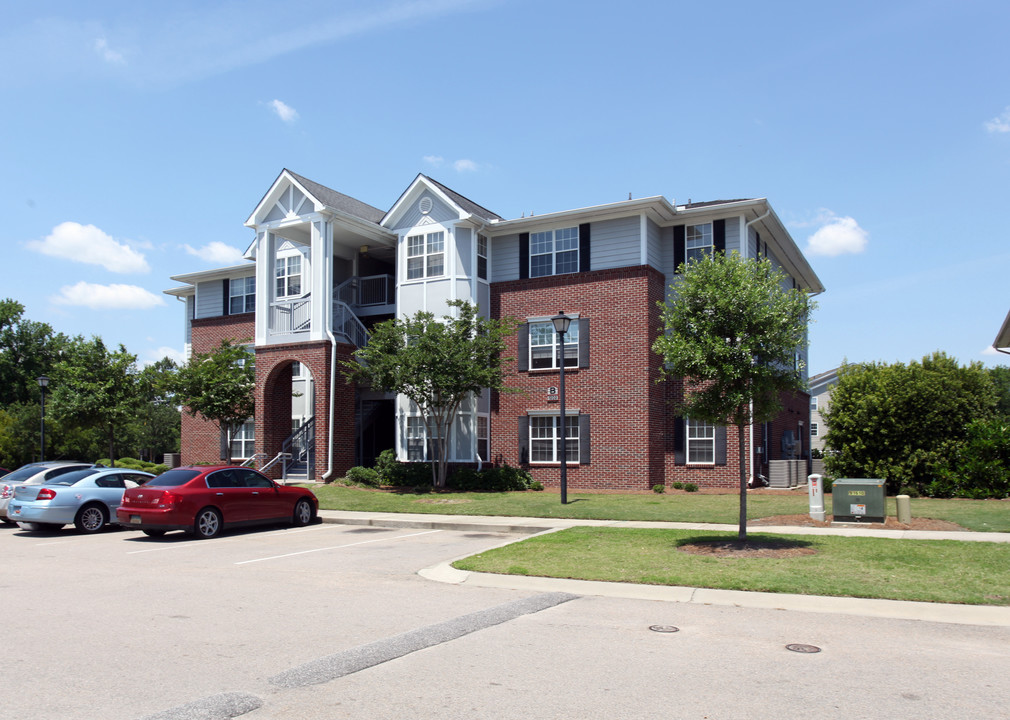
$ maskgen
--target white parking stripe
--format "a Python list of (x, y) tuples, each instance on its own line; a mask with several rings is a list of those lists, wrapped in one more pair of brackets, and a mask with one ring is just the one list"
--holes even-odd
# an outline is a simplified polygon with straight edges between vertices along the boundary
[[(152, 547), (139, 550), (128, 551), (127, 554), (136, 554), (160, 551), (183, 547), (201, 546), (209, 542), (206, 540), (201, 539), (182, 542), (176, 542), (169, 544), (159, 543), (156, 547)], [(265, 534), (276, 534), (281, 533), (286, 535), (310, 531), (340, 527), (334, 524), (321, 524), (316, 526), (293, 529), (286, 529), (276, 530), (269, 533), (256, 533), (256, 535), (261, 537)], [(226, 542), (240, 540), (245, 536), (240, 535), (231, 537), (217, 538), (211, 544), (215, 545)], [(155, 540), (150, 540), (147, 542), (158, 542)]]
[(236, 565), (241, 565), (270, 560), (278, 559), (311, 553), (346, 548), (361, 545), (405, 538), (441, 532), (443, 530), (430, 530), (428, 531), (390, 537), (384, 537), (336, 546), (321, 548), (255, 559), (237, 562)]

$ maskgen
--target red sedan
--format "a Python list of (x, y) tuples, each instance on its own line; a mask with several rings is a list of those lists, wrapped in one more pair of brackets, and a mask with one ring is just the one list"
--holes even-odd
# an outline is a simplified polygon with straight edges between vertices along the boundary
[(141, 486), (126, 490), (116, 514), (118, 524), (128, 528), (139, 529), (150, 536), (160, 536), (171, 530), (184, 530), (200, 538), (213, 538), (226, 528), (286, 522), (296, 526), (308, 525), (316, 518), (318, 502), (314, 494), (305, 488), (281, 486), (253, 469), (237, 466), (191, 466), (172, 469)]

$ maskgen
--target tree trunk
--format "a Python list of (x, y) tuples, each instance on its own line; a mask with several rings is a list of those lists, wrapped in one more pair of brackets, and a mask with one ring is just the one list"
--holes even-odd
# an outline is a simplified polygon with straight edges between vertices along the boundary
[(740, 496), (740, 505), (738, 537), (740, 541), (746, 541), (747, 537), (747, 483), (745, 457), (745, 424), (737, 424), (738, 432), (739, 462)]

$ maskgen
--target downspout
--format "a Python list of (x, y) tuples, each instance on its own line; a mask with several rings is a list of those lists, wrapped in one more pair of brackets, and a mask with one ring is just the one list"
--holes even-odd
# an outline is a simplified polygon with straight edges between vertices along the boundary
[(327, 436), (327, 468), (322, 477), (324, 483), (329, 480), (333, 472), (333, 443), (334, 421), (334, 407), (336, 372), (336, 339), (332, 331), (333, 309), (333, 269), (332, 246), (332, 220), (324, 222), (325, 235), (324, 242), (324, 262), (326, 262), (325, 283), (327, 290), (328, 302), (324, 310), (325, 328), (326, 334), (331, 344), (330, 355), (330, 369)]
[[(753, 399), (749, 404), (749, 412), (751, 419), (749, 430), (748, 448), (749, 470), (748, 486), (753, 487), (755, 482), (754, 461), (754, 440), (755, 430), (753, 418)], [(764, 214), (745, 224), (744, 232), (744, 236), (741, 240), (741, 247), (745, 250), (749, 249), (749, 230), (752, 225), (768, 217), (771, 213), (771, 207)], [(746, 252), (743, 257), (747, 257)]]

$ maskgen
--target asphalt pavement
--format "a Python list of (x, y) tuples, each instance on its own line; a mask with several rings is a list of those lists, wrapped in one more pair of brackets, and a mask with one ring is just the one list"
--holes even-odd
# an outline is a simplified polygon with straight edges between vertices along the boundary
[[(723, 590), (674, 586), (663, 586), (479, 573), (458, 570), (452, 567), (454, 558), (419, 571), (420, 575), (430, 580), (453, 584), (555, 593), (754, 608), (774, 609), (960, 624), (1010, 627), (1010, 607), (984, 606)], [(577, 526), (633, 528), (660, 528), (736, 532), (737, 525), (721, 524), (595, 520), (361, 512), (320, 510), (322, 522), (379, 527), (507, 533), (531, 536)], [(827, 535), (915, 540), (949, 540), (971, 542), (1009, 543), (1010, 533), (985, 533), (966, 531), (923, 531), (882, 529), (848, 525), (830, 527), (762, 526), (754, 531), (763, 534), (812, 536)]]

